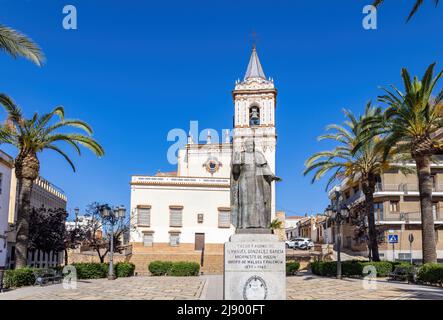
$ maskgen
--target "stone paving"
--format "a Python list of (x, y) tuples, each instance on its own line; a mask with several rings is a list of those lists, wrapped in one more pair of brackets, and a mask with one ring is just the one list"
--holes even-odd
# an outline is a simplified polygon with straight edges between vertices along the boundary
[[(119, 278), (113, 281), (105, 279), (89, 280), (79, 280), (76, 289), (64, 289), (61, 284), (20, 288), (0, 294), (0, 300), (16, 299), (21, 300), (119, 300), (123, 299), (136, 300), (171, 300), (175, 299), (186, 300), (208, 299), (221, 300), (223, 296), (223, 276), (210, 276), (179, 278), (173, 277), (156, 277), (140, 276), (128, 278)], [(412, 285), (396, 282), (389, 282), (384, 279), (378, 279), (376, 283), (377, 287), (373, 290), (363, 289), (363, 280), (346, 278), (342, 280), (315, 276), (304, 271), (299, 275), (287, 278), (287, 300), (407, 300), (426, 299), (443, 300), (443, 288)]]
[(198, 300), (205, 283), (205, 279), (201, 277), (189, 277), (185, 278), (171, 277), (139, 277), (121, 278), (112, 281), (105, 279), (83, 280), (78, 280), (76, 289), (64, 289), (61, 284), (49, 285), (41, 287), (39, 286), (20, 288), (6, 292), (0, 294), (0, 300), (8, 299), (27, 300), (172, 300), (176, 299), (185, 300)]
[(390, 282), (385, 279), (377, 279), (374, 283), (375, 287), (368, 289), (364, 289), (364, 282), (360, 279), (356, 279), (344, 278), (340, 280), (333, 278), (315, 276), (305, 272), (297, 276), (287, 277), (287, 299), (290, 300), (423, 300), (443, 300), (443, 288), (435, 287), (414, 285), (400, 282)]

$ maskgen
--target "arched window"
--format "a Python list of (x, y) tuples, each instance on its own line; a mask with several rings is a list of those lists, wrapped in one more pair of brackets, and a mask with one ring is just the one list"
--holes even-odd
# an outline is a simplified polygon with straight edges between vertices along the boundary
[(251, 127), (260, 125), (260, 108), (257, 106), (251, 106), (249, 109), (249, 123)]

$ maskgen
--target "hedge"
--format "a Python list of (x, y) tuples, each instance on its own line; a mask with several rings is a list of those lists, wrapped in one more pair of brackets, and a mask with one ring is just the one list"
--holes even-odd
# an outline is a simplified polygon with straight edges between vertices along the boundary
[(195, 262), (187, 262), (183, 261), (179, 262), (159, 261), (154, 261), (149, 264), (148, 269), (153, 276), (162, 276), (166, 275), (171, 276), (198, 276), (200, 271), (200, 265)]
[(198, 276), (200, 271), (200, 266), (198, 263), (194, 262), (177, 262), (173, 263), (171, 268), (168, 272), (169, 277), (170, 276)]
[(297, 271), (298, 271), (300, 267), (300, 263), (297, 261), (286, 262), (286, 275), (288, 276), (295, 275)]
[(35, 281), (34, 268), (19, 268), (21, 269), (6, 270), (4, 274), (4, 287), (8, 289), (9, 288), (18, 288), (18, 287), (34, 285)]
[(106, 263), (75, 263), (71, 265), (76, 268), (77, 278), (78, 279), (93, 279), (106, 278), (108, 273), (108, 264)]
[[(368, 274), (363, 274), (364, 268), (366, 266), (374, 266), (377, 273), (377, 277), (387, 277), (393, 270), (395, 266), (400, 264), (386, 261), (375, 262), (363, 261), (351, 260), (353, 261), (344, 261), (341, 263), (342, 271), (342, 276), (353, 277), (357, 276), (360, 277)], [(324, 276), (335, 276), (337, 273), (337, 261), (331, 261), (325, 262), (317, 261), (312, 263), (311, 264), (311, 269), (313, 274)], [(402, 266), (406, 266), (411, 264), (405, 263), (401, 263)]]
[(443, 264), (437, 263), (427, 263), (429, 264), (424, 264), (419, 270), (417, 276), (417, 280), (420, 282), (433, 284), (437, 284), (441, 286), (443, 285)]
[(154, 261), (150, 263), (148, 268), (150, 272), (153, 276), (162, 276), (167, 274), (168, 272), (172, 267), (172, 262), (164, 261)]
[(130, 277), (134, 275), (135, 267), (136, 266), (132, 263), (128, 262), (120, 262), (115, 265), (115, 275), (118, 277)]

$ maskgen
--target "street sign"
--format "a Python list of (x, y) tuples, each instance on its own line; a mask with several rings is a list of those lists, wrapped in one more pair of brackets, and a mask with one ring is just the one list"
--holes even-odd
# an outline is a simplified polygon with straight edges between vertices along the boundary
[(388, 242), (392, 244), (397, 243), (398, 243), (398, 235), (396, 234), (392, 234), (388, 235)]
[(410, 235), (409, 233), (408, 239), (411, 244), (414, 240), (414, 237), (412, 233)]

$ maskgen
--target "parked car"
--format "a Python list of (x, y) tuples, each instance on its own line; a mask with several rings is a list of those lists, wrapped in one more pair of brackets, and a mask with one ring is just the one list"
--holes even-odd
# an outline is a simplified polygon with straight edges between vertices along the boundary
[(296, 247), (296, 238), (291, 238), (293, 239), (287, 240), (285, 242), (286, 248), (290, 248), (295, 249)]
[(306, 250), (310, 249), (314, 247), (314, 244), (312, 240), (308, 238), (298, 238), (294, 239), (295, 244), (295, 248), (302, 249), (302, 250)]
[(286, 248), (299, 249), (306, 250), (311, 248), (314, 247), (314, 244), (311, 239), (307, 238), (295, 238), (285, 241), (286, 247)]

